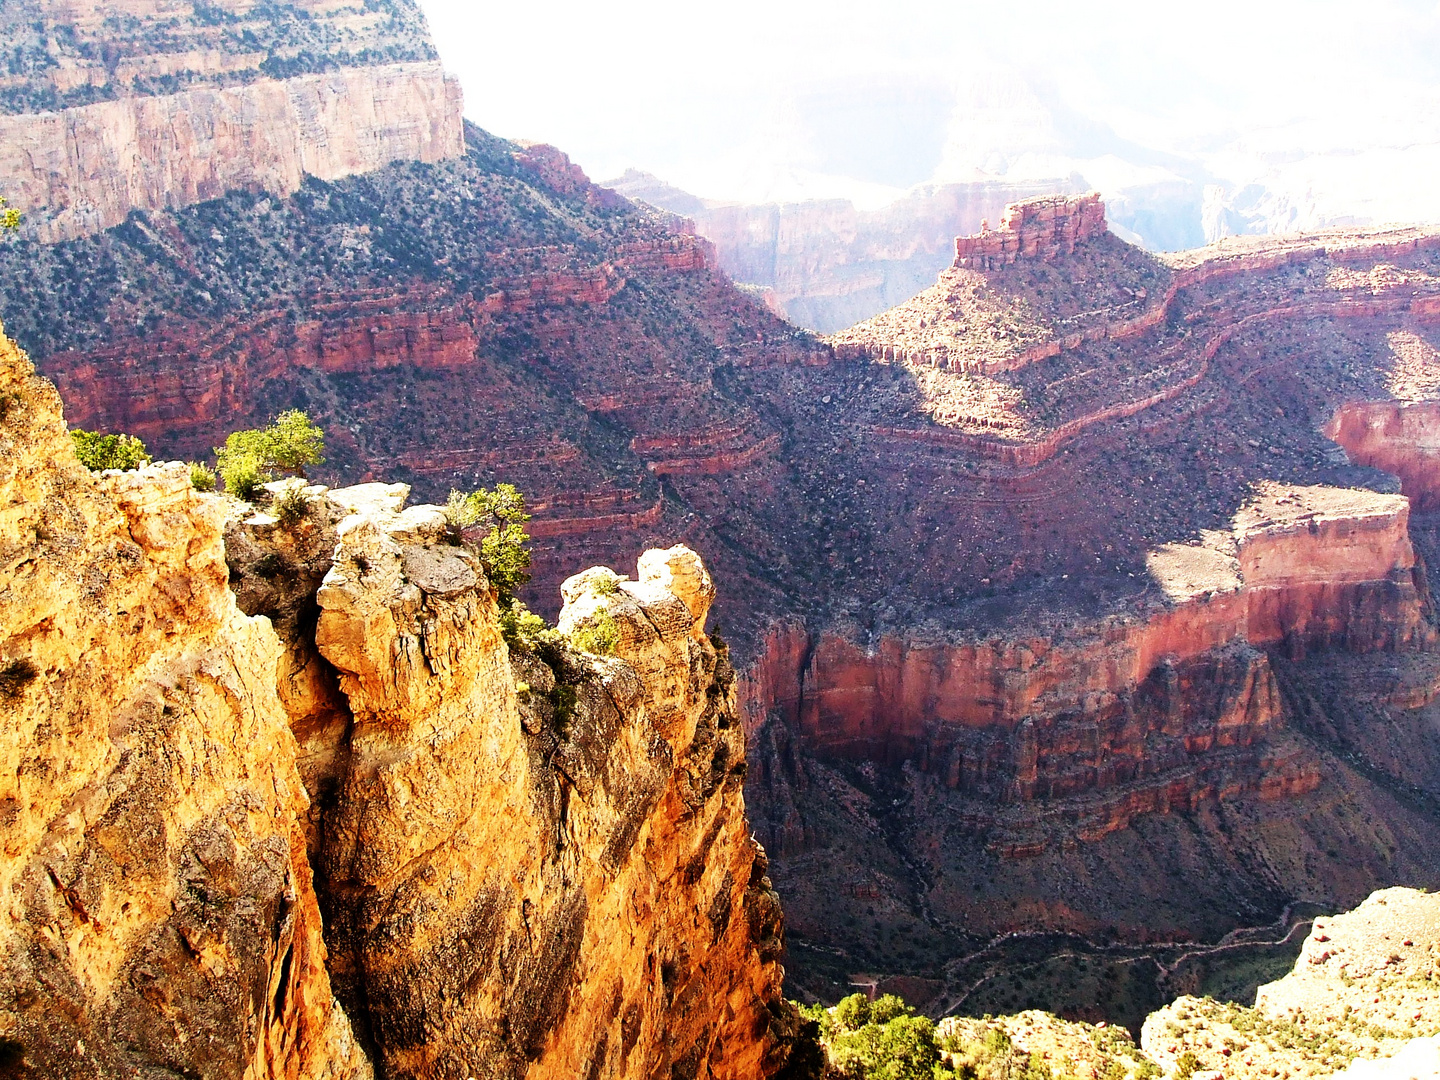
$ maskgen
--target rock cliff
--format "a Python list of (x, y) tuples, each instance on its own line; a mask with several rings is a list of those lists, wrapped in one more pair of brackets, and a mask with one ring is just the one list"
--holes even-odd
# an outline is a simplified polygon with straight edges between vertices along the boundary
[(10, 917), (0, 941), (0, 1047), (7, 1076), (139, 1076), (161, 1070), (207, 1077), (366, 1078), (376, 1062), (387, 1076), (757, 1077), (783, 1071), (801, 1025), (779, 993), (782, 914), (743, 814), (745, 755), (728, 657), (703, 632), (715, 589), (701, 560), (685, 547), (646, 554), (633, 583), (598, 569), (569, 583), (562, 628), (608, 618), (619, 630), (615, 656), (602, 659), (557, 644), (513, 653), (502, 640), (497, 607), (478, 557), (452, 538), (440, 507), (405, 507), (406, 487), (308, 488), (309, 512), (291, 527), (250, 511), (226, 525), (227, 502), (195, 492), (179, 463), (93, 477), (76, 463), (55, 394), (6, 339), (0, 339), (5, 564), (0, 586), (0, 687), (7, 786), (0, 789), (0, 893)]
[(0, 336), (0, 400), (4, 400), (3, 571), (0, 587), (0, 690), (4, 699), (0, 888), (7, 915), (0, 945), (6, 977), (0, 993), (0, 1035), (11, 1076), (124, 1077), (158, 1069), (199, 1076), (368, 1077), (371, 1070), (331, 992), (319, 909), (300, 823), (309, 801), (295, 765), (295, 743), (274, 683), (280, 644), (265, 620), (242, 616), (228, 587), (220, 502), (194, 493), (184, 466), (162, 466), (95, 479), (76, 462), (54, 389)]
[[(1417, 588), (1405, 498), (1346, 490), (1272, 486), (1238, 514), (1232, 531), (1191, 544), (1168, 544), (1152, 554), (1150, 573), (1158, 594), (1152, 606), (1092, 623), (1039, 625), (984, 639), (882, 637), (868, 647), (827, 633), (803, 652), (771, 646), (794, 665), (747, 683), (747, 711), (753, 721), (776, 716), (822, 753), (864, 760), (914, 763), (996, 810), (1008, 804), (1086, 796), (1086, 803), (1052, 815), (1081, 837), (1096, 838), (1128, 824), (1137, 813), (1194, 807), (1197, 800), (1247, 791), (1269, 798), (1307, 793), (1321, 782), (1316, 761), (1282, 737), (1284, 707), (1263, 648), (1281, 646), (1289, 656), (1335, 647), (1352, 654), (1431, 647), (1440, 639), (1426, 617), (1423, 583)], [(1015, 818), (992, 842), (1004, 853), (1030, 852), (1047, 841), (1038, 829), (1020, 842)]]
[(0, 136), (9, 150), (0, 169), (0, 193), (27, 215), (27, 230), (49, 242), (95, 233), (123, 222), (131, 211), (181, 207), (241, 189), (288, 193), (299, 189), (305, 175), (330, 179), (373, 170), (396, 160), (439, 161), (462, 153), (460, 85), (440, 69), (417, 7), (401, 0), (377, 4), (214, 4), (187, 22), (179, 8), (159, 3), (81, 6), (53, 3), (20, 4), (0, 21), (7, 70), (0, 82)]
[[(594, 563), (629, 566), (645, 548), (702, 550), (722, 590), (714, 605), (744, 676), (745, 721), (753, 734), (748, 807), (773, 858), (770, 877), (797, 898), (790, 970), (800, 988), (831, 996), (859, 974), (922, 980), (941, 1003), (968, 1000), (974, 956), (996, 933), (1034, 932), (1059, 950), (1217, 942), (1239, 927), (1269, 925), (1294, 904), (1351, 905), (1377, 886), (1431, 881), (1440, 858), (1436, 658), (1427, 570), (1440, 555), (1440, 525), (1427, 502), (1440, 309), (1440, 243), (1434, 230), (1400, 229), (1220, 245), (1159, 260), (1102, 229), (1098, 203), (1054, 201), (1015, 215), (921, 296), (825, 342), (784, 323), (718, 274), (712, 248), (664, 214), (616, 201), (552, 148), (510, 144), (468, 127), (464, 157), (393, 165), (283, 193), (239, 190), (186, 208), (139, 212), (105, 232), (49, 245), (32, 238), (0, 246), (0, 277), (16, 330), (86, 425), (138, 429), (166, 456), (202, 456), (232, 429), (305, 407), (329, 432), (325, 483), (403, 479), (423, 499), (510, 479), (532, 499), (537, 573), (526, 602), (553, 615), (562, 583)], [(492, 1029), (478, 1050), (414, 1034), (455, 1005), (416, 1001), (402, 1032), (371, 1016), (354, 987), (396, 979), (426, 947), (418, 929), (383, 950), (363, 899), (374, 892), (411, 911), (395, 862), (323, 861), (331, 826), (387, 836), (384, 762), (404, 776), (451, 776), (456, 759), (421, 755), (425, 718), (402, 715), (365, 652), (342, 647), (344, 618), (415, 640), (462, 648), (455, 597), (378, 604), (352, 593), (366, 575), (334, 558), (349, 511), (339, 506), (314, 548), (231, 528), (231, 558), (244, 611), (271, 614), (281, 638), (279, 690), (299, 745), (296, 769), (314, 799), (299, 828), (317, 867), (337, 990), (361, 1042), (396, 1069), (470, 1057), (517, 1069), (542, 1029), (573, 1066), (590, 1019), (549, 1026), (546, 991), (526, 982), (525, 1035)], [(214, 93), (429, 59), (392, 56), (204, 79), (173, 91)], [(362, 558), (408, 575), (386, 544), (435, 548), (380, 514)], [(436, 706), (434, 732), (460, 755), (494, 750), (455, 713)], [(527, 884), (571, 856), (517, 838)], [(406, 817), (419, 838), (467, 837), (484, 825)], [(448, 698), (449, 668), (407, 675), (415, 691)], [(523, 982), (516, 952), (469, 962)], [(296, 567), (293, 587), (264, 577), (270, 554)], [(421, 862), (447, 883), (454, 867), (444, 846)], [(1159, 993), (1138, 956), (1122, 985)], [(558, 914), (559, 893), (521, 897)], [(491, 895), (466, 878), (456, 896)]]

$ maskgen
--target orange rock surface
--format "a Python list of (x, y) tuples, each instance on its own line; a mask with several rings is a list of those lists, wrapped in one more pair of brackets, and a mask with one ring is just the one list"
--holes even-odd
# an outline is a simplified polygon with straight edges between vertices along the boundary
[(154, 1069), (261, 1078), (369, 1078), (372, 1071), (331, 991), (321, 920), (301, 823), (310, 802), (296, 767), (296, 745), (274, 683), (281, 645), (266, 620), (242, 616), (228, 587), (220, 499), (193, 492), (186, 467), (177, 464), (94, 478), (76, 461), (54, 391), (0, 333), (0, 442), (5, 463), (0, 480), (0, 541), (8, 554), (0, 578), (0, 901), (7, 914), (0, 936), (0, 1030), (11, 1066), (24, 1076), (109, 1077)]
[(0, 900), (9, 916), (0, 935), (0, 1029), (6, 1068), (25, 1076), (102, 1077), (159, 1069), (220, 1076), (325, 1080), (368, 1079), (375, 1058), (390, 1077), (632, 1077), (672, 1071), (745, 1080), (781, 1070), (801, 1030), (780, 993), (783, 917), (743, 811), (744, 734), (734, 710), (733, 669), (703, 631), (715, 588), (698, 556), (683, 547), (645, 555), (636, 582), (596, 589), (597, 571), (566, 588), (570, 623), (604, 614), (621, 628), (615, 657), (509, 651), (479, 557), (452, 541), (441, 507), (404, 507), (407, 488), (379, 484), (335, 491), (298, 485), (309, 509), (296, 524), (192, 490), (188, 467), (175, 463), (94, 477), (77, 463), (55, 392), (0, 335), (1, 539), (9, 556), (0, 578), (0, 763)]

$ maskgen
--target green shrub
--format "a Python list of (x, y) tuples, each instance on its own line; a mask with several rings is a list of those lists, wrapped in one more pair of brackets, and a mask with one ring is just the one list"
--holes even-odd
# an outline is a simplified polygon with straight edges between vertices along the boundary
[(848, 1031), (858, 1030), (870, 1021), (870, 1001), (865, 994), (857, 993), (845, 997), (834, 1008), (834, 1018), (841, 1029)]
[(1012, 1042), (1005, 1029), (996, 1027), (988, 1029), (983, 1039), (982, 1045), (987, 1054), (997, 1056), (1010, 1053), (1012, 1046)]
[(818, 1034), (821, 1040), (829, 1039), (837, 1030), (836, 1022), (829, 1009), (820, 1003), (805, 1005), (798, 1002), (792, 1002), (803, 1017), (816, 1023), (819, 1029)]
[(913, 1015), (913, 1012), (899, 996), (892, 994), (882, 994), (870, 1006), (870, 1023), (885, 1024), (894, 1019), (904, 1016)]
[(868, 1023), (858, 1029), (837, 1034), (831, 1041), (831, 1060), (841, 1075), (854, 1080), (939, 1080), (954, 1077), (953, 1072), (941, 1066), (939, 1049), (935, 1037), (935, 1023), (927, 1017), (901, 1014), (884, 1023)]
[(1187, 1050), (1178, 1058), (1174, 1075), (1175, 1080), (1190, 1080), (1194, 1073), (1200, 1069), (1201, 1063), (1196, 1055), (1192, 1052)]
[(570, 634), (570, 645), (578, 651), (601, 656), (613, 655), (619, 642), (619, 631), (615, 620), (607, 613), (601, 613)]
[(70, 432), (76, 453), (81, 464), (94, 472), (112, 469), (131, 470), (149, 463), (151, 459), (143, 443), (136, 437), (123, 434), (103, 434), (76, 429)]
[(311, 501), (301, 485), (296, 484), (289, 487), (274, 500), (272, 507), (272, 514), (283, 528), (290, 529), (295, 527), (309, 515), (312, 507)]
[(247, 502), (255, 499), (267, 479), (254, 457), (237, 455), (220, 461), (218, 470), (228, 493)]
[(268, 428), (237, 431), (228, 436), (224, 447), (216, 448), (217, 468), (228, 492), (250, 501), (260, 485), (274, 478), (277, 473), (306, 477), (305, 467), (323, 463), (324, 437), (323, 430), (311, 423), (306, 412), (290, 409), (278, 415)]
[(468, 494), (452, 490), (445, 510), (451, 528), (457, 536), (464, 529), (477, 526), (489, 526), (480, 544), (480, 554), (487, 576), (496, 590), (502, 611), (510, 606), (521, 587), (530, 580), (531, 557), (527, 545), (530, 539), (523, 527), (531, 518), (525, 510), (524, 497), (513, 485), (501, 483), (492, 491), (481, 488)]
[(595, 593), (600, 596), (614, 595), (619, 589), (620, 584), (623, 579), (620, 575), (611, 572), (596, 576), (593, 587)]
[(190, 462), (189, 467), (191, 484), (194, 490), (202, 492), (213, 492), (216, 487), (216, 473), (204, 463), (196, 462)]
[(554, 628), (549, 626), (543, 618), (531, 612), (520, 601), (512, 599), (508, 605), (502, 605), (500, 609), (500, 627), (503, 638), (512, 651), (553, 653), (565, 645), (565, 638)]

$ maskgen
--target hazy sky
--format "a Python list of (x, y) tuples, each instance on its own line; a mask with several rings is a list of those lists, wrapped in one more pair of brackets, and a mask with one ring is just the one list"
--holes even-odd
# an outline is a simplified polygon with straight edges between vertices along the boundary
[(471, 0), (422, 0), (447, 66), (462, 78), (468, 117), (498, 135), (554, 142), (601, 180), (636, 166), (706, 196), (751, 198), (767, 178), (788, 170), (896, 189), (929, 179), (940, 164), (955, 97), (978, 69), (1015, 69), (1082, 127), (1086, 117), (1145, 147), (1191, 154), (1262, 154), (1279, 162), (1307, 154), (1440, 142), (1440, 4), (1433, 0), (1213, 0), (1204, 4), (1127, 0), (1091, 3), (996, 0), (989, 2), (745, 0), (709, 5), (620, 0), (610, 3), (478, 4)]

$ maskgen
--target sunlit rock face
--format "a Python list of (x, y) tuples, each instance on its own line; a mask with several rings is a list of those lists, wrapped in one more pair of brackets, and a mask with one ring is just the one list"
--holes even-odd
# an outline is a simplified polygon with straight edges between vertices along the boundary
[(266, 620), (242, 615), (227, 584), (221, 500), (193, 492), (185, 465), (164, 465), (95, 479), (76, 462), (57, 396), (9, 342), (0, 336), (0, 394), (5, 402), (0, 517), (7, 557), (0, 578), (0, 688), (5, 710), (0, 732), (0, 894), (8, 914), (0, 941), (0, 1028), (9, 1067), (19, 1076), (101, 1077), (161, 1069), (204, 1076), (369, 1078), (372, 1070), (330, 988), (320, 914), (301, 824), (310, 800), (296, 768), (296, 744), (274, 682), (281, 644)]
[(1439, 1066), (1440, 1011), (1432, 988), (1440, 949), (1440, 899), (1416, 889), (1392, 888), (1375, 892), (1354, 910), (1316, 919), (1290, 974), (1259, 987), (1251, 1009), (1186, 995), (1145, 1021), (1141, 1042), (1146, 1053), (1163, 1068), (1172, 1067), (1183, 1053), (1194, 1055), (1201, 1069), (1220, 1069), (1239, 1080), (1253, 1080), (1287, 1070), (1293, 1076), (1376, 1080), (1431, 1077)]
[[(993, 933), (1036, 928), (1132, 939), (1222, 937), (1239, 925), (1267, 923), (1292, 900), (1345, 904), (1440, 865), (1433, 814), (1435, 669), (1428, 581), (1440, 534), (1424, 496), (1440, 299), (1440, 244), (1423, 228), (1241, 242), (1157, 259), (1103, 228), (1095, 200), (1060, 198), (969, 225), (962, 265), (952, 235), (934, 236), (944, 269), (930, 289), (825, 341), (796, 329), (725, 280), (714, 245), (669, 218), (594, 186), (559, 150), (496, 140), (470, 127), (461, 156), (403, 160), (362, 174), (133, 214), (113, 229), (53, 244), (25, 237), (0, 247), (12, 325), (86, 427), (138, 431), (165, 457), (202, 457), (231, 431), (303, 407), (328, 431), (326, 485), (407, 482), (423, 502), (504, 479), (530, 496), (536, 575), (526, 602), (555, 616), (563, 583), (598, 563), (629, 568), (643, 550), (699, 550), (718, 589), (712, 612), (741, 672), (736, 710), (753, 734), (749, 811), (774, 860), (768, 877), (798, 898), (792, 976), (826, 995), (875, 970), (944, 983), (952, 961)], [(396, 1068), (422, 1068), (459, 1048), (426, 1041), (432, 1001), (390, 1030), (355, 1004), (364, 977), (397, 986), (430, 946), (419, 931), (385, 952), (364, 898), (384, 893), (406, 910), (392, 863), (367, 864), (351, 836), (463, 835), (469, 824), (403, 817), (371, 789), (391, 758), (427, 781), (460, 767), (426, 758), (425, 723), (464, 757), (500, 752), (447, 709), (473, 692), (494, 634), (459, 618), (472, 570), (393, 554), (438, 543), (357, 503), (321, 513), (314, 548), (231, 528), (232, 577), (244, 611), (270, 614), (281, 640), (277, 685), (299, 748), (295, 767), (312, 798), (299, 833), (319, 873), (335, 982), (360, 1042)], [(182, 93), (222, 94), (433, 61), (406, 51), (360, 63), (359, 52), (316, 70), (261, 66), (232, 80), (221, 69), (153, 95), (138, 87), (60, 104), (81, 110)], [(521, 1036), (494, 1029), (483, 1053), (516, 1069), (543, 1030), (573, 1048), (538, 1003)], [(669, 687), (655, 702), (687, 694), (664, 646), (634, 658)], [(249, 573), (245, 544), (293, 564), (294, 586)], [(386, 590), (380, 600), (333, 553), (350, 541)], [(344, 829), (346, 858), (325, 862), (330, 825)], [(370, 516), (373, 529), (340, 536), (345, 520)], [(390, 639), (405, 665), (367, 651)]]
[(567, 589), (567, 620), (605, 617), (619, 627), (615, 655), (511, 653), (501, 636), (497, 607), (477, 554), (453, 538), (441, 507), (405, 507), (406, 487), (378, 484), (336, 491), (300, 484), (309, 509), (294, 523), (194, 490), (180, 462), (94, 477), (77, 463), (54, 389), (0, 336), (0, 394), (6, 466), (0, 478), (0, 527), (9, 557), (0, 578), (0, 747), (9, 780), (0, 792), (0, 895), (10, 916), (0, 937), (0, 1032), (7, 1075), (106, 1078), (161, 1070), (216, 1077), (369, 1079), (374, 1061), (390, 1076), (626, 1077), (676, 1069), (739, 1080), (783, 1070), (801, 1027), (780, 993), (783, 916), (743, 814), (744, 734), (735, 712), (732, 667), (703, 631), (715, 587), (698, 555), (683, 546), (644, 556), (636, 583)]
[(123, 222), (131, 211), (182, 207), (242, 188), (284, 194), (298, 190), (306, 174), (326, 180), (370, 171), (396, 160), (436, 162), (462, 153), (459, 84), (441, 70), (418, 7), (404, 0), (379, 4), (303, 2), (262, 7), (241, 0), (209, 6), (198, 15), (187, 5), (159, 3), (72, 5), (59, 2), (18, 6), (0, 21), (7, 73), (0, 77), (0, 137), (11, 151), (0, 166), (0, 186), (11, 205), (27, 213), (27, 232), (49, 242), (95, 233)]

